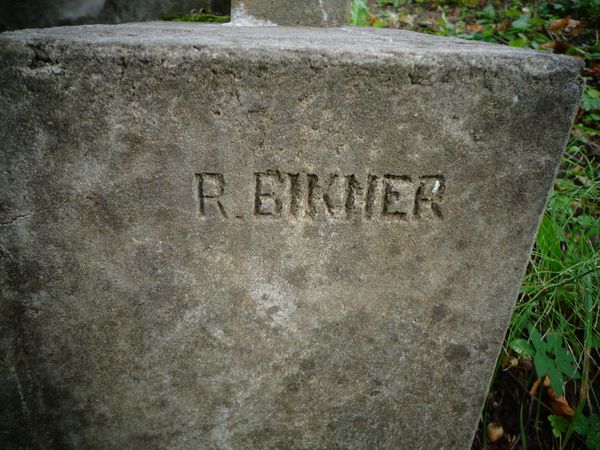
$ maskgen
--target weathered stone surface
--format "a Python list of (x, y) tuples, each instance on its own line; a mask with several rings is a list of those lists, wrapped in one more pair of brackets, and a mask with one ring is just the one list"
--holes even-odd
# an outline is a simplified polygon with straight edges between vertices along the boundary
[(0, 36), (0, 253), (1, 307), (0, 425), (4, 446), (48, 448), (468, 448), (482, 405), (536, 230), (581, 91), (578, 61), (561, 56), (389, 30), (347, 29), (239, 28), (162, 23), (115, 26), (92, 26), (9, 33)]
[(281, 25), (298, 26), (311, 26), (326, 27), (348, 25), (351, 0), (232, 0), (231, 10), (232, 21), (247, 24), (262, 22)]

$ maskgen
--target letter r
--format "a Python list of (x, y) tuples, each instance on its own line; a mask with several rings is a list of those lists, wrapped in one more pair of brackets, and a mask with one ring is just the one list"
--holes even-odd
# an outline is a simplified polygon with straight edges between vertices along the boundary
[(217, 173), (200, 173), (195, 175), (198, 181), (198, 190), (200, 209), (200, 215), (204, 217), (221, 215), (226, 218), (228, 216), (220, 199), (224, 193), (225, 182), (223, 174)]

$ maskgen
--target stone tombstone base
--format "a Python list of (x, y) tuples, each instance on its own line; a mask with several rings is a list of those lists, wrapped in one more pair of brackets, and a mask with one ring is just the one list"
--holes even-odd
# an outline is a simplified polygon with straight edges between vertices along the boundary
[(0, 34), (0, 349), (0, 430), (5, 448), (352, 449), (469, 448), (537, 228), (581, 94), (580, 62), (563, 56), (391, 30), (366, 29), (254, 28), (172, 23), (149, 23), (33, 30)]

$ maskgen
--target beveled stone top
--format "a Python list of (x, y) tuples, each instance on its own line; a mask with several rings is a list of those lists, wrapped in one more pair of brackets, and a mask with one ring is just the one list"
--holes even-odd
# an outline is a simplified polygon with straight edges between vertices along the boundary
[[(355, 62), (392, 59), (409, 55), (416, 56), (418, 60), (441, 57), (451, 64), (474, 64), (475, 57), (485, 65), (486, 70), (490, 70), (499, 63), (505, 63), (507, 59), (520, 66), (514, 69), (529, 72), (552, 72), (557, 70), (578, 73), (583, 64), (576, 58), (531, 50), (462, 39), (437, 37), (409, 31), (360, 27), (320, 28), (271, 26), (246, 27), (168, 22), (147, 22), (115, 25), (90, 25), (21, 30), (0, 34), (0, 43), (12, 41), (28, 45), (48, 43), (59, 46), (63, 43), (93, 45), (97, 50), (105, 45), (118, 45), (152, 47), (169, 47), (169, 53), (176, 57), (178, 50), (193, 48), (197, 50), (225, 50), (229, 53), (248, 52), (314, 53), (331, 55), (343, 60), (350, 58)], [(364, 59), (354, 60), (359, 53)]]

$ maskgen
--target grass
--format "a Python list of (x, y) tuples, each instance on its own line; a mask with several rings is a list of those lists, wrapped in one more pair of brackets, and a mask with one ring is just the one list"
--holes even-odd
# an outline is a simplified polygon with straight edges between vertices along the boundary
[(225, 23), (230, 22), (230, 16), (210, 14), (206, 13), (198, 13), (196, 14), (190, 14), (178, 16), (168, 17), (162, 18), (161, 20), (184, 22), (207, 23)]
[[(586, 85), (584, 100), (568, 143), (559, 175), (542, 221), (515, 311), (512, 318), (473, 448), (506, 449), (556, 449), (579, 448), (600, 449), (600, 354), (599, 313), (600, 293), (600, 34), (600, 0), (517, 1), (489, 2), (482, 0), (381, 0), (377, 1), (353, 0), (350, 22), (354, 25), (401, 28), (444, 36), (451, 36), (566, 54), (580, 58), (586, 63)], [(503, 432), (500, 439), (490, 443), (487, 430), (502, 425)]]

